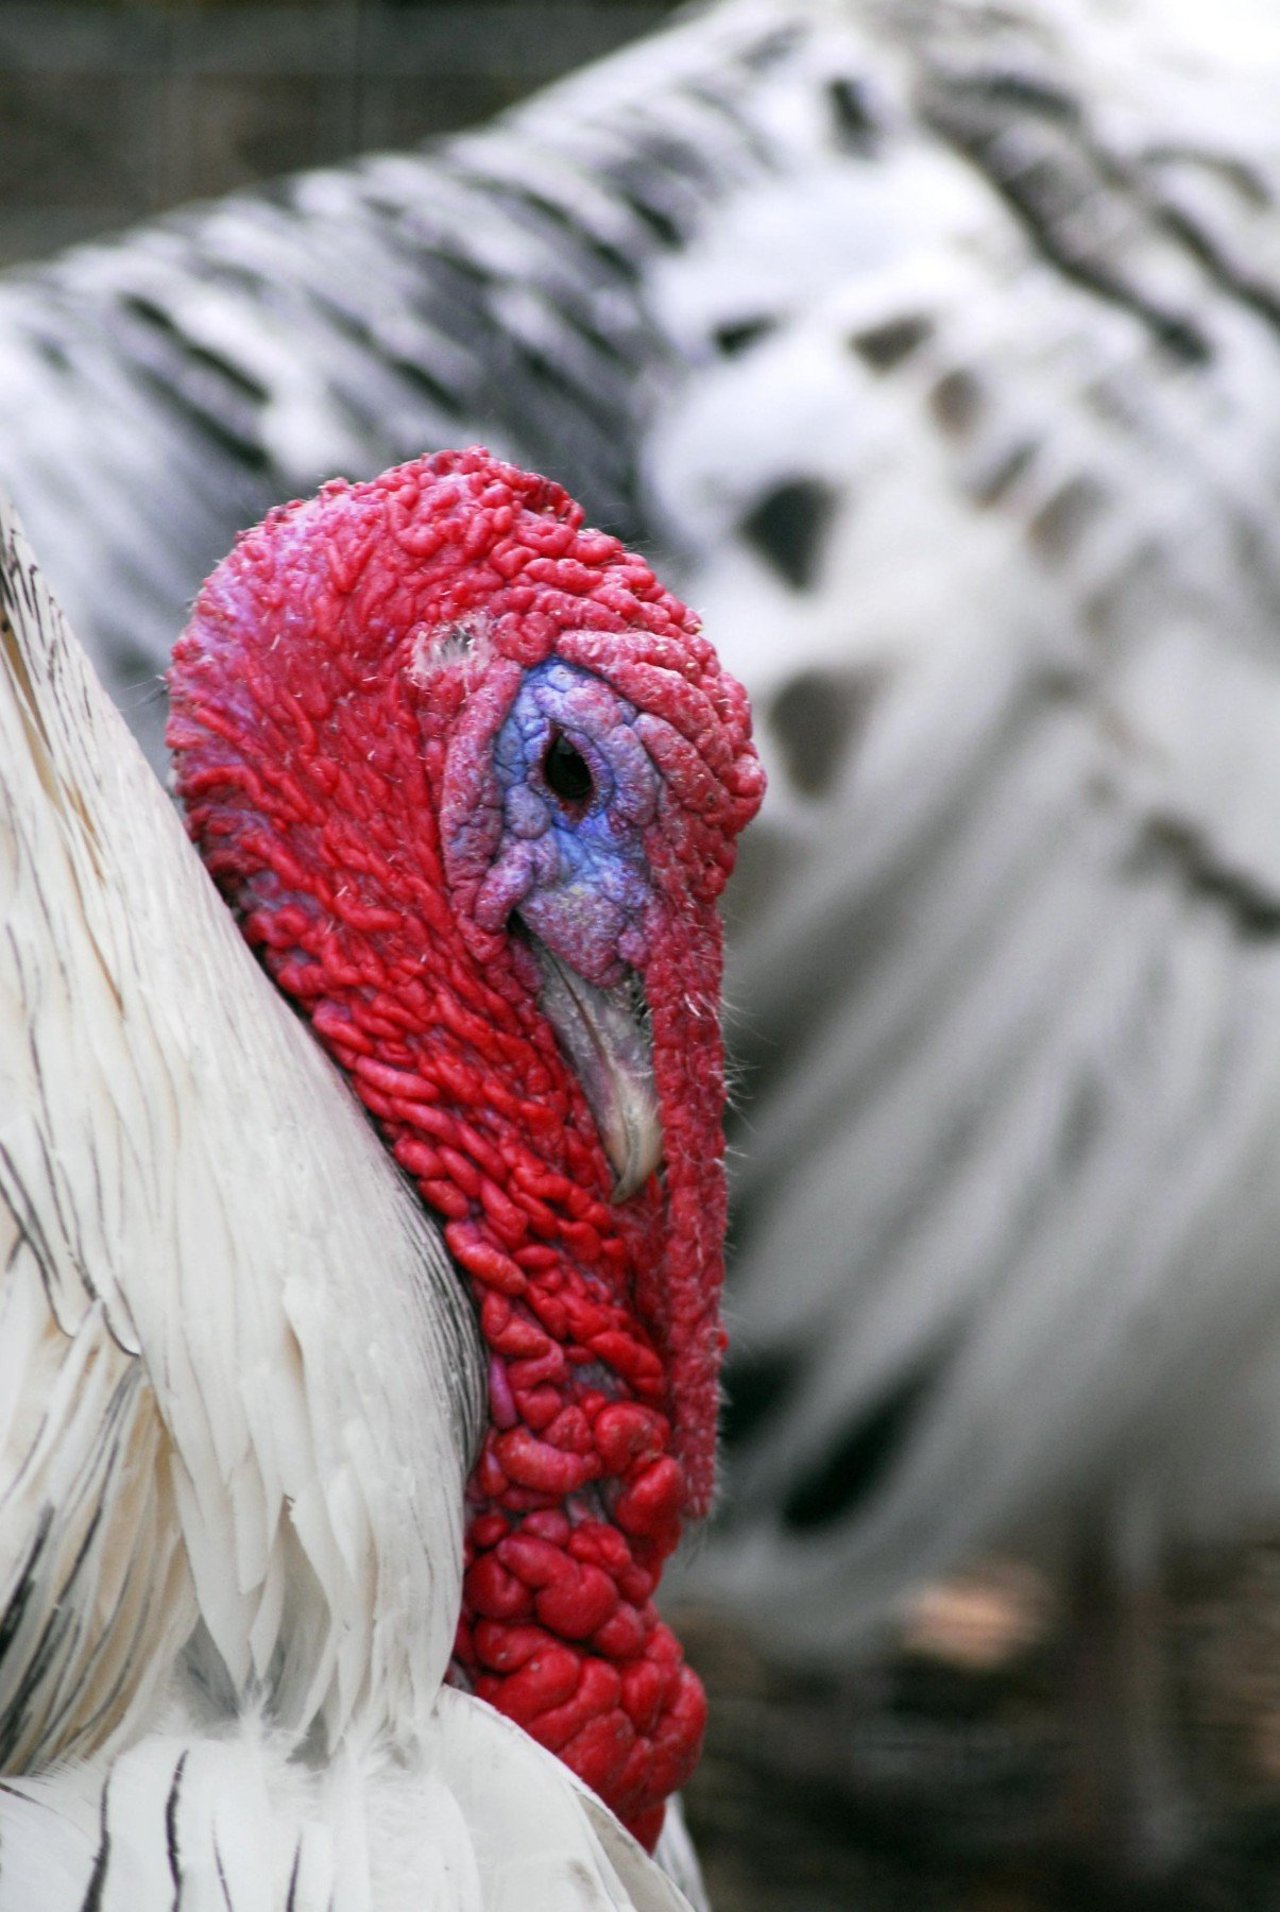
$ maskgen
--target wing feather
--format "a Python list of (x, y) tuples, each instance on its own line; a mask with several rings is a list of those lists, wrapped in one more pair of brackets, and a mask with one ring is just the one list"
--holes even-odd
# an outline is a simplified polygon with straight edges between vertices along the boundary
[[(1277, 707), (1275, 496), (1280, 356), (1261, 302), (1159, 210), (1154, 128), (1189, 142), (1192, 101), (1175, 77), (1188, 46), (1139, 5), (1106, 15), (1150, 36), (1147, 59), (1104, 70), (1102, 9), (980, 12), (931, 4), (875, 15), (904, 64), (866, 57), (889, 98), (879, 178), (888, 205), (912, 147), (935, 195), (918, 194), (895, 252), (881, 252), (806, 313), (780, 311), (770, 331), (673, 401), (649, 444), (650, 489), (664, 526), (694, 526), (684, 586), (729, 664), (754, 688), (773, 778), (771, 834), (731, 939), (730, 989), (748, 1074), (738, 1191), (733, 1388), (764, 1390), (732, 1466), (725, 1535), (698, 1563), (698, 1580), (814, 1656), (877, 1625), (903, 1591), (987, 1542), (1054, 1526), (1082, 1498), (1140, 1499), (1154, 1518), (1226, 1528), (1275, 1496), (1277, 1198), (1267, 1165), (1280, 1125), (1280, 874), (1274, 850)], [(784, 576), (757, 534), (758, 506), (785, 480), (823, 498), (823, 529), (803, 584)], [(1254, 81), (1241, 78), (1238, 156), (1274, 208), (1280, 156)], [(825, 767), (792, 713), (834, 705), (855, 682), (858, 709)], [(1099, 248), (1074, 271), (1063, 251), (1076, 230)]]
[(180, 1905), (195, 1912), (374, 1912), (375, 1906), (446, 1912), (688, 1912), (687, 1901), (587, 1789), (524, 1733), (479, 1701), (447, 1689), (441, 1694), (424, 1760), (409, 1772), (376, 1755), (345, 1755), (320, 1770), (286, 1760), (279, 1738), (248, 1720), (219, 1740), (160, 1733), (110, 1763), (83, 1766), (70, 1775), (4, 1782), (0, 1790), (0, 1907), (10, 1912), (76, 1912), (87, 1903), (111, 1912)]
[[(336, 1077), (249, 959), (159, 789), (72, 646), (16, 527), (1, 518), (5, 672), (0, 682), (0, 783), (5, 889), (0, 1068), (6, 1086), (0, 1185), (15, 1241), (2, 1295), (16, 1332), (5, 1353), (16, 1384), (3, 1454), (6, 1574), (26, 1603), (4, 1670), (23, 1692), (35, 1673), (58, 1731), (45, 1756), (104, 1728), (98, 1683), (120, 1673), (121, 1640), (134, 1684), (152, 1685), (200, 1614), (237, 1688), (266, 1683), (282, 1718), (299, 1725), (319, 1713), (336, 1733), (356, 1709), (415, 1707), (436, 1688), (451, 1648), (460, 1559), (461, 1493), (479, 1408), (471, 1311), (435, 1233)], [(145, 1696), (126, 1680), (105, 1716), (112, 1725)], [(146, 1623), (163, 1611), (169, 1651), (144, 1649)], [(34, 1600), (29, 1534), (48, 1515)]]

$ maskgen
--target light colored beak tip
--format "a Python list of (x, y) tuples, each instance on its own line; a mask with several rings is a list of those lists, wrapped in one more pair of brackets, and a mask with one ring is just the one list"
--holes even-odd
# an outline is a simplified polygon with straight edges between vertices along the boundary
[(652, 1060), (647, 1030), (638, 1025), (629, 991), (607, 991), (588, 984), (535, 938), (533, 942), (544, 977), (539, 1003), (555, 1029), (560, 1045), (577, 1075), (595, 1119), (602, 1146), (615, 1178), (610, 1199), (616, 1206), (630, 1199), (649, 1181), (663, 1157), (663, 1133), (652, 1076)]
[(656, 1108), (647, 1095), (618, 1098), (609, 1111), (610, 1118), (602, 1128), (602, 1139), (608, 1159), (616, 1177), (610, 1200), (619, 1206), (640, 1191), (660, 1166), (663, 1149), (663, 1134)]
[(615, 1207), (625, 1203), (643, 1187), (648, 1177), (633, 1171), (629, 1173), (614, 1159), (610, 1158), (617, 1177), (610, 1194), (610, 1201)]

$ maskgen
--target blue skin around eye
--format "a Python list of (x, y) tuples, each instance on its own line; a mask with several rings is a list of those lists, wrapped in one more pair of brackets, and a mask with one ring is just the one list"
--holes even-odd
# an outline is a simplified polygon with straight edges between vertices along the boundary
[[(503, 836), (493, 873), (528, 927), (574, 968), (594, 982), (616, 981), (621, 966), (642, 960), (641, 919), (652, 892), (644, 848), (645, 829), (657, 812), (658, 774), (635, 730), (636, 709), (592, 673), (554, 659), (529, 670), (496, 740), (493, 763), (503, 802)], [(592, 793), (580, 801), (564, 801), (549, 787), (543, 770), (547, 749), (558, 731), (582, 756), (592, 774)]]

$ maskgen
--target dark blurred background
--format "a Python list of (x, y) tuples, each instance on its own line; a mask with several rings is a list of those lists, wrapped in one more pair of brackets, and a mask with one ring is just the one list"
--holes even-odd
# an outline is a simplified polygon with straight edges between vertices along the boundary
[(673, 10), (672, 0), (298, 0), (286, 5), (262, 0), (0, 0), (0, 265), (38, 256), (189, 199), (219, 194), (276, 174), (332, 161), (361, 150), (404, 145), (478, 122), (555, 77), (643, 33)]

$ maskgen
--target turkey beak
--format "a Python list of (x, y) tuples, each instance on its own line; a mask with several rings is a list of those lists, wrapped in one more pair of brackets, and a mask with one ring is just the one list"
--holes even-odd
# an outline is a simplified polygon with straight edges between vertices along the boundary
[(646, 1183), (661, 1162), (663, 1137), (652, 1073), (651, 1045), (633, 985), (628, 982), (610, 991), (596, 987), (568, 968), (536, 937), (529, 938), (543, 975), (538, 1005), (553, 1026), (562, 1049), (582, 1087), (615, 1177), (611, 1200), (623, 1203)]

